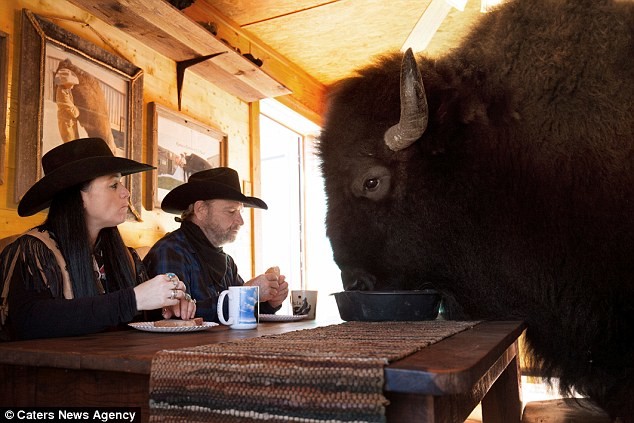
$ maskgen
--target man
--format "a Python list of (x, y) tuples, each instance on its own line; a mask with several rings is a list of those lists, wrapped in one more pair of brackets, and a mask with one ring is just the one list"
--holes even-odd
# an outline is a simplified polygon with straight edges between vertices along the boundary
[(55, 98), (58, 108), (57, 112), (59, 133), (63, 142), (68, 142), (79, 138), (78, 120), (77, 119), (80, 113), (79, 110), (75, 104), (72, 91), (73, 87), (79, 83), (79, 81), (75, 73), (68, 69), (64, 68), (59, 68), (55, 74), (54, 82), (57, 87)]
[(237, 267), (232, 257), (223, 252), (222, 246), (236, 239), (239, 229), (244, 223), (241, 214), (244, 207), (268, 208), (265, 202), (258, 198), (245, 196), (241, 193), (239, 176), (235, 170), (225, 167), (221, 167), (202, 171), (192, 174), (186, 183), (178, 186), (167, 194), (161, 204), (163, 211), (182, 215), (175, 220), (182, 222), (180, 228), (167, 234), (152, 247), (143, 260), (148, 272), (152, 276), (168, 272), (175, 273), (187, 286), (187, 290), (197, 302), (197, 316), (203, 317), (205, 321), (218, 321), (217, 312), (217, 300), (221, 292), (230, 286), (247, 285), (258, 285), (259, 289), (261, 314), (272, 314), (278, 310), (288, 295), (288, 286), (284, 276), (271, 271), (260, 275), (245, 283), (238, 273)]

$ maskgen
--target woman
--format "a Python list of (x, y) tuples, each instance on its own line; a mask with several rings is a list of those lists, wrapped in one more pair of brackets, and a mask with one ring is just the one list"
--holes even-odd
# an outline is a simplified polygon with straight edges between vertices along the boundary
[(185, 291), (185, 285), (173, 274), (161, 274), (149, 280), (136, 252), (126, 247), (117, 228), (126, 218), (130, 194), (120, 181), (122, 176), (153, 169), (153, 167), (125, 158), (115, 157), (104, 140), (97, 138), (84, 138), (63, 144), (51, 150), (42, 157), (42, 165), (45, 175), (28, 190), (18, 205), (18, 215), (29, 216), (49, 207), (48, 215), (43, 224), (25, 233), (5, 249), (0, 256), (0, 290), (2, 294), (4, 327), (13, 339), (22, 339), (78, 335), (98, 332), (133, 320), (139, 311), (163, 308), (163, 317), (177, 316), (186, 319), (193, 318), (196, 310), (195, 303)]

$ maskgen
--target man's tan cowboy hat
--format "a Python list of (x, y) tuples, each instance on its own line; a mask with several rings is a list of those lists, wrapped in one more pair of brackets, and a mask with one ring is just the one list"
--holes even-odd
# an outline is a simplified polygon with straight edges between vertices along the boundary
[(219, 167), (198, 172), (191, 175), (186, 183), (178, 186), (169, 192), (164, 198), (161, 204), (162, 210), (171, 213), (180, 214), (192, 204), (200, 200), (202, 201), (216, 199), (220, 199), (236, 201), (243, 203), (245, 207), (251, 207), (263, 209), (268, 209), (266, 203), (260, 199), (255, 197), (249, 197), (242, 194), (240, 184), (238, 173), (233, 169), (226, 167)]
[(61, 144), (47, 152), (42, 158), (42, 167), (45, 175), (33, 185), (24, 195), (18, 204), (18, 215), (23, 216), (29, 216), (49, 207), (55, 195), (66, 189), (102, 176), (119, 173), (123, 176), (154, 169), (152, 166), (129, 159), (115, 156), (105, 141), (99, 138), (83, 138)]

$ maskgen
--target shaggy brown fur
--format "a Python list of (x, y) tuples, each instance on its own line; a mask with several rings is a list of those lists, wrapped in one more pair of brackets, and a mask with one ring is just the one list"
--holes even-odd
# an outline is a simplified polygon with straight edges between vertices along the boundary
[(437, 60), (418, 58), (429, 106), (429, 125), (421, 138), (408, 148), (394, 153), (383, 142), (383, 133), (400, 119), (399, 77), (402, 54), (389, 55), (335, 86), (319, 144), (328, 203), (327, 229), (345, 289), (414, 289), (430, 283), (445, 293), (447, 307), (453, 316), (490, 319), (521, 319), (528, 322), (527, 338), (534, 357), (544, 374), (558, 378), (565, 393), (572, 388), (588, 396), (623, 422), (634, 422), (634, 192), (634, 3), (593, 0), (516, 0), (487, 15), (458, 48)]

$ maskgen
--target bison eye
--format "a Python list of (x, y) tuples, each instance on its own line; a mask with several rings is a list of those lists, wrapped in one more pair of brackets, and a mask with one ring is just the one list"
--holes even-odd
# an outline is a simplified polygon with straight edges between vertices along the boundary
[(380, 183), (380, 180), (377, 178), (372, 178), (367, 180), (366, 180), (364, 184), (364, 189), (368, 190), (369, 191), (373, 191), (377, 189)]
[(355, 179), (352, 185), (352, 192), (357, 197), (364, 197), (374, 201), (379, 201), (383, 199), (389, 194), (391, 185), (391, 171), (384, 166), (378, 165), (374, 165), (361, 172)]

